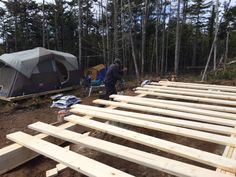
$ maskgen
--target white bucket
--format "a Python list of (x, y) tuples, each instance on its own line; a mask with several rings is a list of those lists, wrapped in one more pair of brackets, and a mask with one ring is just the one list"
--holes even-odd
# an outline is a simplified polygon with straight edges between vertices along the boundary
[(61, 110), (59, 111), (58, 112), (57, 117), (57, 121), (61, 123), (62, 122), (64, 121), (64, 117), (68, 115), (68, 111), (66, 110)]

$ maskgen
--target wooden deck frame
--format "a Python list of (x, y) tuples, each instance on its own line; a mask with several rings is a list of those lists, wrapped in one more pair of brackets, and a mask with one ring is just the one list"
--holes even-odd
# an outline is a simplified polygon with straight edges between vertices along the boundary
[(194, 92), (206, 94), (215, 94), (223, 96), (235, 96), (235, 93), (229, 92), (216, 91), (209, 89), (210, 90), (205, 90), (193, 89), (187, 88), (171, 87), (166, 86), (162, 85), (164, 86), (152, 85), (144, 85), (143, 87), (145, 88), (160, 89), (172, 90), (177, 91), (193, 92)]
[(92, 106), (84, 105), (75, 105), (74, 104), (73, 109), (69, 110), (73, 113), (77, 114), (79, 113), (77, 109), (78, 108), (79, 108), (90, 111), (108, 113), (115, 115), (119, 115), (121, 116), (134, 118), (148, 121), (152, 122), (156, 122), (170, 125), (174, 125), (178, 127), (182, 127), (199, 130), (210, 132), (223, 134), (227, 135), (236, 134), (236, 129), (234, 128), (206, 123), (179, 119), (175, 118), (160, 116), (147, 114), (118, 110), (113, 110), (105, 108), (101, 108)]
[(116, 107), (128, 109), (138, 111), (142, 111), (148, 113), (160, 114), (162, 115), (174, 117), (183, 119), (194, 120), (204, 122), (212, 123), (220, 125), (231, 126), (233, 127), (236, 126), (236, 121), (234, 120), (225, 119), (221, 118), (217, 118), (209, 116), (201, 115), (190, 113), (183, 112), (170, 110), (163, 109), (150, 107), (147, 106), (137, 105), (126, 103), (116, 102), (103, 100), (97, 99), (98, 100), (94, 100), (93, 103), (98, 104), (100, 104), (108, 106), (116, 106)]
[[(164, 168), (164, 171), (172, 174), (176, 174), (177, 172), (172, 170), (168, 166), (164, 167), (164, 164), (167, 163), (168, 159), (163, 158), (159, 156), (142, 151), (131, 148), (106, 141), (91, 137), (85, 136), (87, 137), (84, 137), (80, 134), (71, 131), (60, 129), (56, 127), (48, 125), (44, 123), (39, 122), (31, 125), (29, 125), (29, 127), (37, 131), (39, 131), (52, 136), (63, 139), (70, 142), (77, 144), (81, 144), (88, 147), (98, 151), (112, 155), (132, 162), (149, 167), (154, 169), (159, 170)], [(172, 163), (177, 165), (176, 161), (169, 161), (170, 165)], [(179, 167), (185, 166), (184, 168), (186, 168), (186, 164), (181, 164), (180, 162)], [(200, 169), (196, 169), (197, 173), (202, 170)], [(182, 172), (181, 171), (182, 174), (181, 175), (187, 174)], [(193, 166), (192, 166), (192, 168), (197, 168)], [(165, 163), (162, 162), (164, 161)]]
[(75, 170), (88, 176), (107, 177), (133, 177), (133, 176), (116, 169), (109, 166), (88, 158), (72, 151), (63, 148), (48, 142), (22, 132), (14, 132), (16, 133), (9, 134), (8, 133), (7, 138), (30, 149), (46, 156), (67, 166)]
[[(199, 103), (189, 103), (178, 100), (185, 100), (179, 97), (175, 101), (165, 100), (164, 106), (160, 106), (159, 98), (155, 103), (154, 98), (142, 98), (124, 97), (115, 95), (117, 96), (113, 96), (114, 100), (119, 102), (99, 100), (95, 100), (94, 103), (110, 106), (107, 108), (100, 108), (89, 106), (78, 105), (73, 107), (72, 112), (87, 115), (82, 117), (73, 115), (66, 118), (68, 124), (67, 128), (73, 127), (77, 124), (114, 135), (126, 139), (152, 147), (156, 148), (202, 163), (218, 168), (216, 171), (206, 169), (195, 166), (184, 169), (181, 162), (168, 159), (164, 160), (165, 168), (164, 170), (159, 163), (158, 169), (174, 175), (181, 176), (235, 176), (236, 170), (235, 166), (236, 160), (236, 149), (234, 143), (236, 139), (235, 133), (236, 129), (235, 119), (232, 113), (235, 113), (235, 105), (231, 104), (227, 98), (212, 99), (205, 95), (207, 100), (219, 100), (219, 102), (208, 102), (206, 103), (217, 104), (221, 101), (225, 106), (201, 104), (202, 102), (206, 102), (206, 100), (189, 100), (192, 101), (198, 101)], [(95, 117), (102, 119), (111, 121), (120, 122), (134, 126), (140, 126), (160, 131), (176, 133), (183, 136), (190, 137), (198, 136), (197, 139), (212, 139), (209, 141), (216, 143), (230, 144), (230, 146), (226, 146), (224, 153), (221, 156), (207, 152), (202, 151), (175, 143), (170, 142), (142, 134), (114, 126), (99, 122), (89, 119)], [(40, 125), (38, 130), (47, 134), (39, 134), (38, 138), (31, 136), (29, 137), (38, 140), (36, 141), (45, 142), (40, 138), (44, 138), (50, 135), (55, 136), (55, 133), (60, 134), (61, 131), (68, 132), (63, 128), (64, 124), (63, 124), (61, 129), (57, 130), (59, 127), (50, 132), (44, 126)], [(221, 90), (226, 96), (228, 92), (233, 93), (235, 89), (234, 87), (228, 87), (214, 86), (215, 90)], [(18, 136), (16, 132), (16, 140), (13, 135), (13, 139), (29, 147), (29, 144), (24, 141), (22, 134)], [(153, 90), (148, 90), (146, 91), (137, 91), (141, 97), (148, 95), (157, 96), (161, 95), (153, 95)], [(208, 90), (211, 86), (200, 84), (197, 85), (193, 84), (193, 86), (198, 86), (200, 90)], [(196, 87), (191, 88), (191, 84), (187, 83), (188, 84), (182, 84), (180, 88), (185, 88), (185, 85), (190, 90), (196, 91)], [(60, 138), (64, 141), (68, 141), (67, 136), (63, 132)], [(145, 113), (137, 113), (128, 111), (126, 110), (141, 111)], [(172, 102), (171, 106), (165, 107), (168, 101)], [(205, 108), (203, 112), (200, 115), (199, 108)], [(122, 110), (114, 110), (115, 107), (122, 108)], [(206, 133), (207, 129), (211, 130), (212, 133)], [(195, 175), (195, 168), (200, 168)], [(219, 134), (231, 135), (230, 137), (224, 136)], [(71, 169), (73, 164), (67, 164)], [(158, 116), (162, 114), (169, 117)], [(159, 115), (149, 115), (147, 113), (155, 114)], [(198, 99), (203, 97), (195, 96)], [(210, 106), (206, 108), (203, 106), (205, 105)], [(70, 131), (75, 136), (75, 132)], [(187, 112), (183, 109), (189, 109)], [(138, 102), (142, 100), (142, 104)], [(216, 116), (219, 112), (220, 116)], [(174, 124), (170, 122), (174, 120)], [(216, 131), (218, 127), (220, 131)], [(193, 133), (186, 134), (191, 131)], [(39, 153), (38, 149), (34, 149)], [(202, 170), (206, 170), (204, 174)], [(142, 118), (145, 114), (146, 116)]]
[(235, 147), (236, 147), (236, 139), (234, 138), (229, 137), (206, 132), (184, 128), (171, 125), (161, 124), (163, 123), (152, 122), (145, 120), (136, 119), (128, 116), (121, 116), (107, 113), (91, 111), (84, 109), (77, 108), (72, 112), (76, 112), (85, 115), (102, 119), (110, 121), (113, 121), (126, 124), (148, 129), (154, 130), (181, 136), (187, 137), (204, 141), (223, 145), (229, 145)]
[[(205, 110), (215, 111), (223, 113), (231, 113), (235, 114), (236, 112), (236, 108), (224, 106), (211, 105), (207, 104), (194, 103), (179, 101), (167, 100), (156, 98), (146, 98), (144, 97), (140, 98), (134, 97), (140, 100), (149, 101), (156, 103), (164, 103), (169, 105), (173, 105), (184, 106), (192, 108), (196, 108), (200, 109), (204, 111)], [(130, 98), (130, 96), (118, 95), (111, 95), (110, 98), (118, 98), (116, 97), (123, 98)]]
[(183, 95), (197, 97), (203, 98), (216, 99), (226, 100), (225, 102), (228, 104), (235, 104), (236, 106), (236, 96), (230, 96), (226, 95), (228, 96), (217, 94), (218, 95), (210, 94), (202, 93), (192, 92), (180, 91), (176, 90), (160, 89), (156, 88), (142, 87), (138, 87), (135, 89), (140, 90), (147, 91), (151, 91), (159, 93), (163, 93), (172, 94), (181, 95), (181, 96)]
[[(5, 173), (29, 161), (40, 155), (40, 154), (37, 153), (27, 148), (16, 143), (13, 144), (0, 149), (0, 175)], [(50, 137), (47, 135), (40, 133), (42, 134), (35, 135), (35, 137), (42, 139), (47, 139), (51, 142), (58, 144), (61, 144), (65, 142), (63, 141), (58, 141), (57, 139)], [(77, 125), (70, 122), (68, 122), (58, 126), (65, 129), (72, 129)], [(140, 94), (135, 97), (142, 97), (146, 95), (147, 94)], [(114, 109), (116, 107), (112, 106), (111, 105), (110, 109)], [(87, 118), (91, 118), (93, 117), (89, 117), (85, 116)]]
[(198, 108), (193, 108), (185, 106), (180, 106), (167, 103), (158, 103), (158, 99), (156, 102), (149, 99), (139, 98), (130, 97), (119, 95), (112, 95), (111, 98), (112, 98), (116, 101), (121, 101), (134, 104), (147, 106), (160, 108), (172, 110), (186, 112), (193, 113), (197, 114), (202, 115), (212, 116), (220, 118), (231, 119), (236, 120), (235, 114), (222, 112), (216, 111), (207, 110), (203, 110)]
[(172, 87), (177, 87), (194, 89), (205, 90), (209, 90), (209, 89), (218, 91), (235, 92), (236, 92), (236, 88), (232, 86), (213, 85), (207, 84), (202, 84), (190, 83), (176, 82), (164, 81), (161, 81), (157, 82), (153, 82), (149, 83), (152, 85), (156, 85)]
[(178, 95), (169, 93), (160, 93), (152, 91), (142, 90), (138, 90), (134, 92), (140, 94), (145, 94), (155, 96), (169, 98), (185, 100), (192, 101), (207, 103), (220, 105), (229, 106), (235, 107), (236, 105), (236, 101), (223, 100), (219, 99), (207, 98), (191, 96), (182, 95)]

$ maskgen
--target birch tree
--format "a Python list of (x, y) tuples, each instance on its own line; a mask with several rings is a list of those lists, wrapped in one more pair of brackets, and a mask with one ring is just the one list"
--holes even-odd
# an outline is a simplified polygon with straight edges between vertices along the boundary
[(145, 0), (144, 5), (144, 10), (142, 20), (142, 52), (141, 67), (141, 73), (142, 77), (144, 73), (144, 68), (146, 56), (145, 53), (146, 55), (146, 29), (148, 17), (148, 12), (149, 0)]

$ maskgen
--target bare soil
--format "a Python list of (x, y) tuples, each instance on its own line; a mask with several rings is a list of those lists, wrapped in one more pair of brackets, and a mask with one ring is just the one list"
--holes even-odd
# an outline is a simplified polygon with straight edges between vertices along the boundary
[[(51, 101), (47, 96), (36, 100), (31, 100), (19, 102), (16, 104), (0, 104), (0, 148), (13, 143), (6, 139), (7, 134), (18, 131), (23, 131), (29, 133), (33, 132), (27, 128), (27, 125), (39, 121), (50, 123), (56, 122), (58, 109), (54, 109), (50, 108)], [(72, 145), (71, 149), (79, 153), (126, 172), (135, 176), (144, 177), (168, 177), (173, 176), (168, 174), (139, 165), (117, 158), (83, 147), (76, 145)], [(54, 168), (57, 163), (45, 157), (40, 156), (3, 175), (0, 175), (0, 177), (44, 177), (47, 170)], [(225, 147), (218, 145), (204, 142), (160, 132), (147, 130), (130, 126), (126, 126), (126, 128), (163, 139), (200, 149), (221, 155)], [(92, 136), (112, 142), (116, 143), (162, 156), (192, 164), (194, 164), (209, 168), (206, 166), (195, 162), (163, 152), (159, 150), (148, 147), (103, 133), (94, 131)], [(59, 174), (60, 177), (83, 177), (85, 176), (70, 169), (66, 169)], [(98, 98), (98, 94), (94, 93), (91, 97), (83, 97), (83, 104), (91, 104), (94, 99)], [(79, 96), (86, 96), (79, 91), (75, 91), (70, 93)], [(125, 95), (136, 95), (130, 90), (125, 91)], [(225, 82), (229, 85), (235, 85), (231, 82)], [(129, 88), (135, 87), (135, 84), (129, 86)]]

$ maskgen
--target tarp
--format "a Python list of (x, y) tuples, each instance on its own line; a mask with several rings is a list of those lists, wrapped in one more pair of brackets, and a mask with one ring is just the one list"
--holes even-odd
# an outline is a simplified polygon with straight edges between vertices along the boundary
[(24, 51), (7, 54), (4, 54), (0, 56), (0, 62), (2, 62), (10, 66), (27, 77), (30, 78), (34, 69), (41, 60), (44, 60), (49, 57), (46, 56), (53, 56), (55, 60), (66, 60), (71, 66), (71, 68), (78, 69), (78, 64), (77, 60), (75, 56), (71, 54), (57, 51), (45, 49), (45, 48), (38, 47), (38, 48), (33, 49)]
[(92, 80), (103, 80), (104, 77), (106, 73), (106, 69), (105, 65), (101, 64), (94, 66), (88, 69), (87, 70), (88, 73), (89, 71), (92, 78)]

